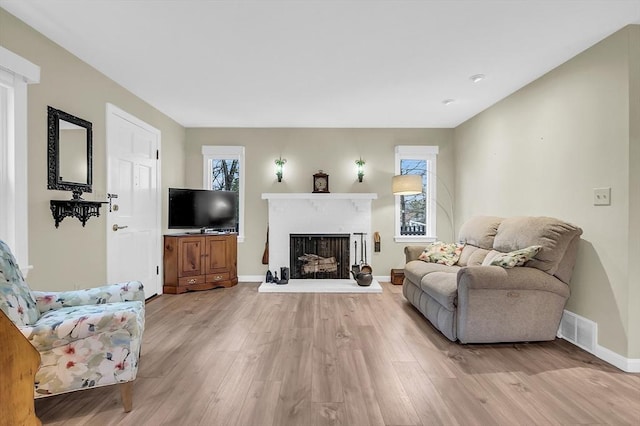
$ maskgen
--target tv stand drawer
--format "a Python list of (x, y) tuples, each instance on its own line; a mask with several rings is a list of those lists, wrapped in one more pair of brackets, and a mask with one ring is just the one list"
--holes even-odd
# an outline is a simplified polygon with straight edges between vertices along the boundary
[(205, 282), (205, 276), (201, 275), (197, 276), (195, 276), (179, 278), (179, 285), (180, 287), (192, 285), (197, 284), (201, 284)]
[(230, 278), (230, 274), (227, 272), (223, 273), (212, 274), (206, 275), (206, 277), (205, 281), (207, 282), (228, 281)]

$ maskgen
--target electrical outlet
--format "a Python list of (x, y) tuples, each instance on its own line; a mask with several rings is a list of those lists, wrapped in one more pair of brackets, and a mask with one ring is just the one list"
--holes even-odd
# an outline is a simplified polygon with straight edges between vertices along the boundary
[(594, 188), (594, 205), (599, 206), (606, 206), (611, 205), (611, 187), (605, 188)]

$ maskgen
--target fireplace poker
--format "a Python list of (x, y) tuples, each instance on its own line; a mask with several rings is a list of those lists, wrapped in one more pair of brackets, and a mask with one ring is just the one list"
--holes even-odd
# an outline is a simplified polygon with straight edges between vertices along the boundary
[(360, 272), (360, 268), (358, 264), (357, 263), (357, 240), (354, 240), (354, 263), (351, 268), (352, 272), (353, 275), (358, 274), (356, 273)]
[(365, 239), (363, 244), (364, 248), (364, 264), (367, 264), (367, 252), (366, 243), (366, 239)]
[(354, 240), (354, 259), (356, 265), (357, 263), (357, 240)]
[(360, 269), (362, 273), (371, 274), (372, 272), (372, 268), (367, 263), (367, 258), (366, 239), (363, 237), (368, 234), (362, 232), (361, 237), (361, 243), (362, 247), (361, 248), (363, 255), (361, 254), (361, 265)]

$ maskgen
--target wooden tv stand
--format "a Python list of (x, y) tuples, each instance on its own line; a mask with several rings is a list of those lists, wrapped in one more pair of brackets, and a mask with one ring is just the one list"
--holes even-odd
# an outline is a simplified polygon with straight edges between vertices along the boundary
[(177, 234), (164, 236), (164, 278), (163, 293), (178, 294), (193, 290), (205, 290), (220, 287), (230, 287), (237, 284), (237, 234)]

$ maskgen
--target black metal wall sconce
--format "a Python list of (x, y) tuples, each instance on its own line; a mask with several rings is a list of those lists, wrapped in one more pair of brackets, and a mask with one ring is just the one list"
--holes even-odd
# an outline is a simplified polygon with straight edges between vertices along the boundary
[(284, 165), (285, 164), (287, 160), (280, 157), (279, 158), (275, 160), (277, 181), (280, 182), (282, 181)]
[(361, 158), (360, 159), (355, 161), (355, 163), (357, 166), (358, 183), (359, 182), (363, 182), (364, 170), (365, 161)]

